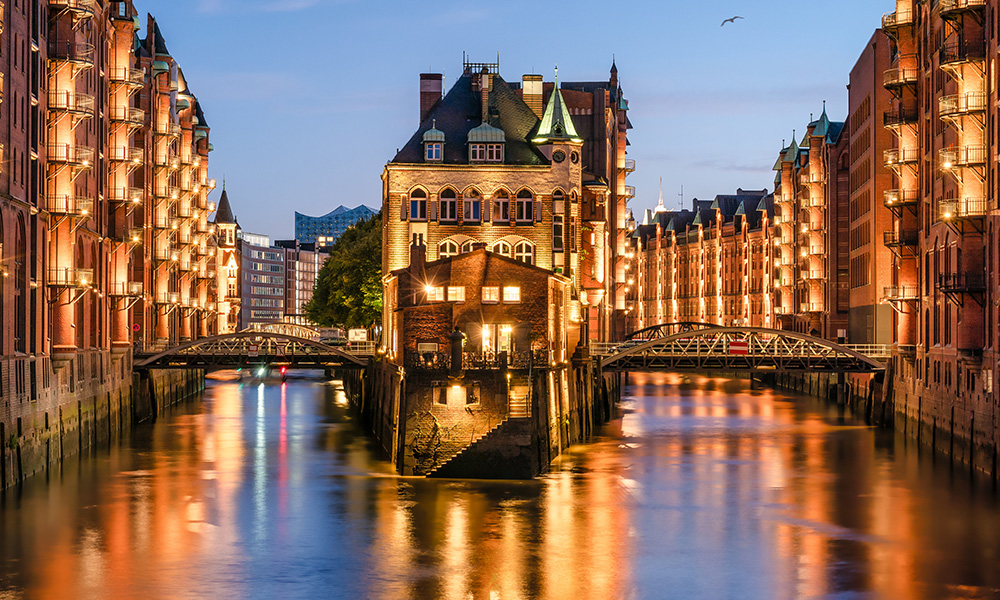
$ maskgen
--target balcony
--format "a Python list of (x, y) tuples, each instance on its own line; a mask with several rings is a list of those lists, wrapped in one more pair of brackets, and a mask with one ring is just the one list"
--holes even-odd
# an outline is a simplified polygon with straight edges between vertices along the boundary
[(158, 124), (155, 128), (155, 134), (157, 135), (171, 137), (179, 137), (182, 130), (180, 124), (169, 122)]
[(177, 250), (170, 248), (158, 248), (154, 251), (153, 256), (154, 260), (162, 262), (173, 262), (178, 261), (179, 255)]
[(197, 276), (199, 279), (212, 280), (216, 279), (216, 272), (213, 270), (205, 270), (199, 272)]
[(83, 269), (72, 267), (64, 267), (62, 268), (50, 268), (48, 271), (48, 285), (53, 286), (75, 288), (88, 288), (93, 284), (94, 278), (94, 273), (93, 269)]
[(898, 11), (884, 14), (882, 18), (882, 28), (888, 33), (897, 31), (900, 27), (912, 25), (913, 23), (913, 13), (911, 9), (906, 11)]
[(159, 185), (155, 187), (154, 196), (159, 199), (166, 199), (174, 201), (179, 199), (180, 195), (180, 192), (179, 188), (172, 186), (167, 186)]
[(94, 0), (50, 0), (49, 4), (51, 12), (56, 13), (63, 11), (67, 11), (75, 18), (88, 18), (93, 17), (95, 13)]
[(95, 110), (95, 100), (93, 96), (72, 91), (50, 91), (48, 94), (48, 106), (49, 110), (68, 113), (78, 118), (89, 118), (94, 116)]
[(191, 205), (186, 203), (178, 205), (178, 216), (183, 219), (187, 219), (191, 218), (195, 216), (195, 212)]
[(196, 228), (199, 233), (214, 233), (214, 224), (202, 221), (198, 221)]
[(918, 120), (917, 111), (897, 107), (883, 114), (884, 127), (890, 129), (897, 129), (903, 126), (916, 124)]
[(124, 85), (135, 88), (140, 88), (144, 85), (146, 72), (142, 69), (125, 67), (110, 69), (108, 74), (110, 82), (117, 85)]
[(178, 232), (177, 242), (181, 245), (190, 245), (194, 240), (194, 236), (191, 230), (187, 229), (179, 229)]
[(635, 197), (635, 187), (627, 185), (624, 188), (624, 192), (621, 197), (625, 198), (630, 199)]
[(95, 49), (94, 45), (87, 43), (80, 43), (65, 41), (62, 42), (56, 41), (49, 42), (48, 55), (49, 60), (54, 62), (70, 64), (77, 70), (94, 67), (94, 63)]
[(95, 154), (93, 148), (64, 144), (48, 144), (48, 159), (50, 163), (55, 163), (78, 168), (91, 168), (93, 164)]
[(892, 209), (897, 208), (915, 206), (919, 204), (919, 196), (917, 190), (902, 190), (897, 189), (893, 190), (886, 190), (884, 193), (884, 205), (888, 208)]
[(917, 68), (911, 67), (897, 66), (884, 71), (883, 83), (885, 88), (890, 89), (894, 89), (906, 86), (915, 85), (918, 79), (919, 72)]
[(123, 106), (113, 106), (110, 110), (110, 120), (114, 123), (123, 123), (132, 128), (142, 127), (145, 121), (145, 111), (138, 108)]
[(938, 276), (936, 287), (942, 292), (946, 294), (967, 294), (982, 293), (986, 291), (986, 280), (984, 274), (954, 273), (952, 274), (942, 274)]
[(916, 231), (886, 231), (884, 234), (884, 245), (889, 248), (910, 247), (916, 246), (918, 241), (918, 236)]
[(623, 169), (625, 173), (631, 173), (635, 171), (635, 159), (625, 159)]
[(900, 165), (917, 164), (919, 157), (919, 151), (915, 148), (897, 148), (885, 150), (883, 154), (885, 167), (895, 167)]
[(161, 292), (156, 294), (155, 299), (155, 304), (168, 305), (176, 305), (180, 303), (180, 292)]
[(109, 189), (107, 198), (110, 202), (136, 205), (141, 204), (142, 200), (143, 192), (142, 188), (133, 188), (125, 187), (123, 188), (113, 188)]
[(123, 230), (117, 233), (112, 234), (112, 239), (118, 243), (129, 244), (141, 244), (143, 240), (144, 232), (142, 228), (132, 228), (127, 230)]
[(143, 162), (143, 149), (125, 146), (118, 146), (108, 148), (108, 157), (111, 162), (127, 163), (133, 166), (140, 166)]
[(805, 313), (820, 313), (824, 310), (822, 302), (805, 302), (800, 304), (800, 312)]
[(169, 155), (164, 153), (158, 153), (153, 160), (156, 167), (165, 168), (176, 170), (180, 168), (180, 161), (178, 157)]
[(47, 197), (47, 209), (50, 214), (62, 216), (83, 217), (88, 217), (93, 214), (94, 206), (94, 200), (90, 198), (80, 197), (76, 197), (64, 194), (54, 194)]
[(963, 12), (972, 11), (981, 11), (986, 5), (986, 0), (939, 0), (940, 13), (942, 17), (946, 18), (957, 17)]
[(161, 230), (176, 230), (179, 228), (180, 222), (177, 218), (173, 217), (156, 216), (153, 220), (153, 228)]
[(939, 149), (939, 164), (941, 169), (945, 171), (949, 171), (956, 168), (961, 168), (977, 166), (984, 166), (986, 163), (987, 153), (985, 146), (974, 145), (972, 146), (964, 146), (945, 148)]
[(969, 92), (957, 95), (945, 96), (939, 98), (939, 115), (943, 118), (951, 118), (976, 113), (983, 113), (986, 109), (987, 101), (985, 92)]
[(821, 245), (810, 245), (810, 256), (822, 256), (826, 255), (825, 246), (820, 244)]
[(143, 296), (144, 290), (143, 282), (130, 282), (113, 282), (109, 287), (109, 295), (113, 297), (118, 297), (139, 298)]
[(939, 219), (946, 222), (965, 219), (980, 219), (986, 217), (989, 212), (989, 206), (987, 198), (964, 198), (953, 200), (944, 200), (939, 203)]
[(217, 180), (214, 178), (210, 178), (202, 182), (204, 185), (210, 189), (214, 190), (217, 186)]
[(197, 270), (197, 262), (193, 262), (189, 256), (185, 254), (178, 257), (177, 263), (180, 271), (185, 272), (189, 272)]
[(824, 270), (813, 269), (803, 272), (803, 276), (805, 280), (810, 281), (821, 281), (826, 278)]
[(979, 39), (975, 40), (963, 40), (946, 44), (942, 46), (939, 52), (939, 63), (941, 67), (954, 67), (973, 62), (980, 62), (984, 60), (986, 55), (986, 47), (985, 40)]
[(919, 295), (919, 290), (918, 286), (888, 286), (884, 288), (884, 293), (883, 298), (889, 302), (914, 301), (918, 299)]

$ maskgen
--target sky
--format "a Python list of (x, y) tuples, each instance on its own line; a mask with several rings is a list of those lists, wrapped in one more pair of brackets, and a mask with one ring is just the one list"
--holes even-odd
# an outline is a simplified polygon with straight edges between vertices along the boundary
[[(418, 128), (420, 72), (444, 73), (446, 91), (460, 75), (464, 51), (472, 62), (492, 62), (500, 55), (500, 73), (510, 82), (527, 73), (539, 73), (551, 82), (555, 64), (563, 81), (606, 81), (613, 57), (630, 110), (629, 155), (638, 165), (628, 182), (638, 190), (630, 205), (636, 215), (656, 205), (660, 177), (668, 209), (683, 203), (743, 189), (773, 188), (773, 160), (795, 129), (800, 139), (812, 115), (819, 117), (825, 99), (831, 120), (846, 119), (848, 73), (894, 0), (716, 0), (712, 1), (634, 0), (628, 2), (501, 0), (495, 2), (342, 0), (134, 0), (144, 28), (146, 11), (155, 16), (169, 48), (203, 107), (211, 130), (210, 176), (225, 181), (233, 209), (243, 229), (284, 240), (294, 237), (294, 211), (321, 216), (340, 205), (380, 207), (382, 167)], [(720, 27), (721, 20), (738, 15), (745, 19)]]

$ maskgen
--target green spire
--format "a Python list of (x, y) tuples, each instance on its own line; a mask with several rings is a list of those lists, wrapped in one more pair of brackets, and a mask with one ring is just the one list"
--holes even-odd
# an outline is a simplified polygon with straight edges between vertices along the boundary
[(555, 87), (544, 112), (538, 131), (532, 142), (536, 144), (542, 144), (557, 140), (579, 142), (584, 141), (577, 134), (570, 115), (562, 97), (558, 81), (558, 68), (556, 67)]

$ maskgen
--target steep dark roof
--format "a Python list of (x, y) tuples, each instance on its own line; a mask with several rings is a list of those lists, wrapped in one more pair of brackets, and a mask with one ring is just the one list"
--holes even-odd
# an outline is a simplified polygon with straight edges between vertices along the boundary
[(154, 51), (156, 55), (165, 55), (169, 56), (170, 54), (166, 46), (165, 41), (159, 28), (157, 23), (153, 20), (154, 30), (154, 42), (155, 44)]
[[(472, 75), (463, 75), (421, 123), (419, 128), (390, 162), (397, 163), (424, 163), (423, 134), (434, 126), (445, 134), (443, 164), (468, 164), (468, 151), (466, 143), (469, 131), (483, 123), (480, 95), (472, 90)], [(504, 164), (541, 165), (549, 163), (530, 141), (531, 135), (539, 123), (539, 119), (510, 86), (498, 75), (494, 75), (489, 96), (487, 123), (504, 131), (506, 139), (504, 158)]]
[(221, 195), (218, 206), (215, 219), (215, 224), (237, 224), (236, 220), (229, 202), (227, 191), (224, 188)]
[(199, 101), (195, 101), (195, 115), (198, 120), (198, 127), (210, 128), (209, 127), (202, 108)]

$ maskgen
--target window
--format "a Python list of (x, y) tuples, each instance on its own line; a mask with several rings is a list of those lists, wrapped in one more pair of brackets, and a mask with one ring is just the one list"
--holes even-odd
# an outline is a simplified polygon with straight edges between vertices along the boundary
[(414, 220), (419, 221), (426, 220), (427, 216), (427, 195), (423, 190), (417, 189), (412, 192), (410, 199), (410, 220)]
[(445, 288), (443, 287), (428, 286), (424, 289), (427, 295), (427, 302), (440, 302), (444, 301), (445, 297)]
[(444, 189), (440, 195), (440, 221), (457, 221), (457, 196), (455, 191), (451, 189)]
[(459, 248), (456, 242), (450, 240), (446, 240), (439, 245), (439, 258), (445, 258), (458, 255), (459, 253)]
[(426, 152), (425, 156), (426, 160), (431, 161), (441, 161), (441, 151), (442, 145), (439, 143), (427, 143), (426, 146)]
[(503, 190), (500, 190), (496, 192), (494, 200), (494, 207), (493, 222), (509, 222), (510, 218), (510, 200), (507, 192)]
[(465, 286), (458, 286), (456, 287), (447, 287), (447, 298), (449, 302), (465, 302)]
[(470, 161), (486, 161), (486, 144), (470, 144)]
[(467, 223), (475, 223), (481, 221), (481, 199), (479, 193), (474, 190), (469, 190), (465, 195), (463, 206), (463, 220)]
[(509, 286), (503, 288), (503, 301), (507, 303), (520, 303), (520, 286)]
[(500, 288), (495, 286), (488, 286), (482, 288), (482, 303), (499, 303), (499, 294)]
[(564, 249), (564, 234), (563, 215), (553, 215), (553, 236), (552, 247), (554, 252), (562, 252)]
[(510, 244), (501, 241), (494, 244), (492, 251), (498, 254), (501, 254), (508, 257), (511, 257), (512, 251)]
[(519, 242), (514, 249), (514, 256), (515, 260), (529, 264), (533, 264), (533, 246), (528, 242)]
[(488, 144), (486, 150), (486, 162), (503, 162), (503, 144)]
[(533, 210), (533, 197), (530, 191), (526, 190), (522, 190), (517, 194), (516, 207), (516, 220), (519, 222), (527, 222), (532, 221), (534, 217)]
[(462, 244), (461, 249), (461, 253), (463, 254), (471, 252), (475, 243), (475, 240), (468, 240)]

